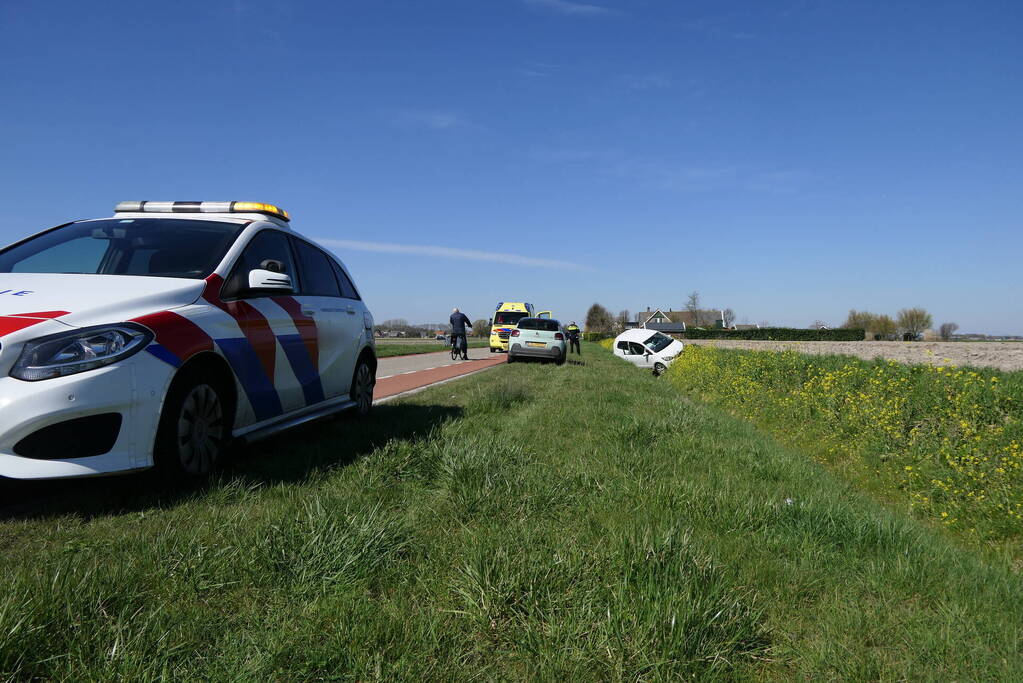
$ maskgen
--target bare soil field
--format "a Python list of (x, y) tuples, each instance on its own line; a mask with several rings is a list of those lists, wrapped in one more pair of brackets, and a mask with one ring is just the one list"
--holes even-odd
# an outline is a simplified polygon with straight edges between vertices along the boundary
[(1007, 371), (1023, 370), (1023, 342), (882, 342), (876, 341), (836, 342), (755, 341), (721, 340), (682, 340), (687, 344), (694, 344), (727, 348), (751, 350), (791, 350), (811, 354), (845, 354), (868, 360), (880, 357), (905, 363), (918, 364), (991, 367)]

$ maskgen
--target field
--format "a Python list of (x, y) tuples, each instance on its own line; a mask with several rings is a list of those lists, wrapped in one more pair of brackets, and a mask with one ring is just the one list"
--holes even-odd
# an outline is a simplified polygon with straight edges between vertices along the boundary
[(585, 343), (582, 365), (507, 365), (383, 406), (364, 424), (342, 420), (319, 424), (259, 445), (204, 487), (163, 493), (146, 479), (92, 481), (40, 513), (0, 522), (4, 590), (0, 598), (0, 679), (465, 680), (658, 680), (674, 678), (780, 680), (1011, 680), (1023, 673), (1023, 584), (1008, 564), (867, 495), (801, 453), (785, 448), (747, 422), (684, 398), (677, 389)]
[(1023, 373), (923, 365), (910, 366), (892, 361), (863, 361), (845, 356), (814, 356), (791, 352), (750, 352), (693, 346), (687, 349), (669, 371), (670, 380), (691, 395), (720, 406), (750, 420), (860, 486), (945, 527), (1001, 549), (1023, 563), (1023, 423), (1018, 410), (1023, 401)]
[(1023, 370), (1023, 342), (882, 342), (870, 341), (848, 342), (791, 342), (684, 340), (688, 344), (732, 349), (781, 351), (793, 350), (809, 354), (829, 355), (840, 354), (854, 356), (864, 360), (879, 358), (914, 364), (945, 365), (991, 367), (1007, 371)]

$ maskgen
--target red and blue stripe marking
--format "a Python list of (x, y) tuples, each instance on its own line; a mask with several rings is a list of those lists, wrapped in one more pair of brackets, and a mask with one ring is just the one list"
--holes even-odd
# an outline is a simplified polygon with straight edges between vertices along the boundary
[(319, 372), (318, 334), (315, 321), (301, 312), (301, 304), (292, 297), (273, 297), (273, 301), (290, 315), (298, 334), (275, 335), (264, 315), (252, 305), (244, 301), (223, 301), (220, 296), (223, 278), (215, 274), (208, 277), (203, 299), (226, 313), (236, 321), (243, 335), (238, 338), (213, 339), (197, 325), (181, 315), (167, 311), (140, 317), (134, 320), (153, 330), (157, 340), (146, 349), (150, 354), (178, 368), (189, 358), (199, 352), (213, 350), (215, 343), (229, 363), (252, 406), (257, 420), (264, 420), (283, 414), (283, 409), (275, 383), (276, 352), (279, 343), (302, 389), (307, 405), (323, 401), (325, 396)]

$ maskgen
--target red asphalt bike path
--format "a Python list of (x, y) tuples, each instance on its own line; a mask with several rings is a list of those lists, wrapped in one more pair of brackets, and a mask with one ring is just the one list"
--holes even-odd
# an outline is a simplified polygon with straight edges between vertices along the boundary
[[(506, 357), (503, 353), (492, 357), (462, 361), (448, 365), (398, 374), (381, 378), (377, 380), (374, 393), (374, 401), (392, 397), (416, 389), (424, 388), (433, 384), (497, 366), (506, 362)], [(391, 357), (385, 360), (409, 358), (412, 356)]]

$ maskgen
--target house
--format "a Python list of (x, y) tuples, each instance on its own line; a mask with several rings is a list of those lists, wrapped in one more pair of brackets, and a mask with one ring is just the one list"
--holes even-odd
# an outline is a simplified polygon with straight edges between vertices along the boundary
[(724, 328), (723, 315), (721, 311), (700, 309), (694, 317), (694, 312), (686, 310), (681, 311), (657, 309), (652, 310), (648, 307), (646, 311), (637, 313), (636, 320), (626, 324), (627, 329), (643, 328), (655, 330), (670, 334), (682, 334), (690, 327), (719, 328)]

